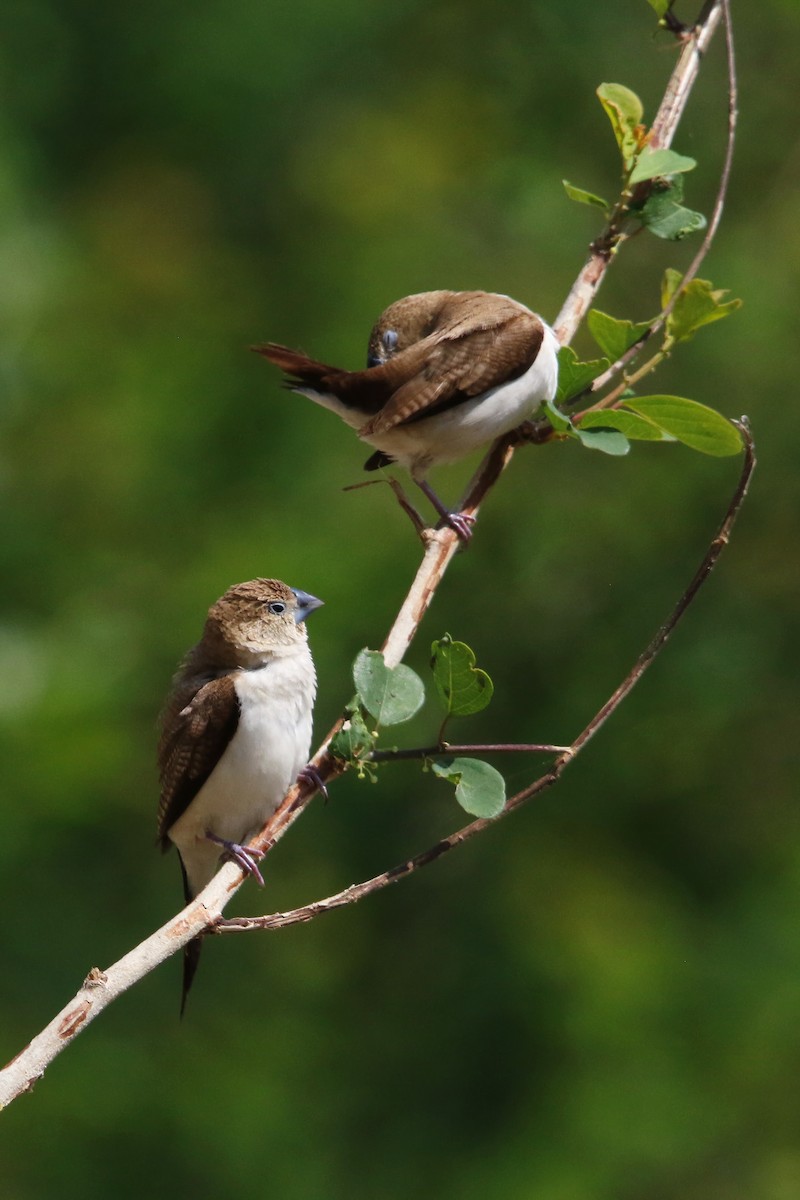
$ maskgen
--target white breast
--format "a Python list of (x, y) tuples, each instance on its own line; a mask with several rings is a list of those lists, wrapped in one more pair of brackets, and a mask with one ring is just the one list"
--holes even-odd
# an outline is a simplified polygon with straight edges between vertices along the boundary
[(179, 849), (194, 894), (201, 890), (217, 870), (220, 848), (204, 837), (207, 830), (228, 841), (243, 843), (254, 835), (278, 806), (309, 756), (316, 682), (313, 662), (307, 645), (303, 642), (288, 655), (276, 657), (260, 669), (238, 672), (234, 679), (241, 707), (238, 728), (212, 773), (185, 812), (169, 830), (169, 836)]

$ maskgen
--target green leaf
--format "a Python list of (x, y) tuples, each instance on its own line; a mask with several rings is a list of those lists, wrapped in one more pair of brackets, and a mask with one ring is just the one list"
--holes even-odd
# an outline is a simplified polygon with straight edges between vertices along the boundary
[(667, 177), (677, 174), (688, 172), (696, 167), (696, 159), (680, 155), (670, 149), (658, 149), (652, 150), (646, 146), (639, 156), (628, 180), (629, 184), (634, 184), (659, 177)]
[(330, 752), (335, 756), (352, 763), (357, 764), (361, 758), (370, 753), (374, 747), (376, 739), (365, 723), (357, 700), (346, 708), (346, 716), (341, 729), (332, 738), (329, 747)]
[(441, 639), (433, 642), (431, 665), (433, 670), (435, 686), (448, 714), (458, 716), (467, 715), (479, 712), (489, 704), (493, 693), (493, 684), (487, 673), (475, 666), (476, 660), (474, 652), (465, 643), (452, 640), (448, 634)]
[(424, 685), (418, 675), (403, 663), (393, 668), (386, 667), (382, 653), (365, 649), (358, 654), (354, 664), (353, 677), (362, 704), (379, 725), (394, 725), (408, 720), (417, 712), (424, 702)]
[(667, 268), (664, 273), (661, 288), (661, 308), (666, 308), (681, 283), (683, 276), (680, 272), (673, 268)]
[(739, 430), (724, 416), (711, 408), (689, 399), (666, 395), (654, 395), (626, 400), (625, 406), (648, 419), (682, 443), (702, 453), (714, 456), (729, 456), (739, 453), (743, 446)]
[(568, 197), (572, 200), (579, 203), (598, 207), (608, 212), (610, 207), (607, 201), (597, 195), (575, 186), (570, 183), (566, 180), (562, 180), (562, 184)]
[(638, 96), (624, 85), (605, 83), (597, 87), (597, 95), (610, 121), (626, 170), (630, 167), (640, 150), (644, 134), (644, 129), (641, 124), (643, 115), (643, 106)]
[[(548, 416), (556, 431), (578, 440), (587, 448), (599, 451), (612, 456), (623, 456), (629, 452), (630, 446), (626, 436), (615, 427), (613, 420), (591, 420), (589, 414), (576, 425), (551, 402), (547, 401), (544, 406)], [(605, 413), (591, 414), (591, 418), (605, 416)]]
[[(694, 279), (681, 291), (667, 322), (667, 335), (676, 342), (690, 339), (698, 329), (705, 325), (724, 318), (741, 307), (741, 299), (723, 300), (729, 293), (727, 289), (714, 289), (710, 281)], [(680, 274), (670, 269), (666, 272), (662, 286), (662, 305), (666, 306), (681, 282)]]
[(577, 420), (577, 430), (595, 428), (608, 428), (617, 430), (630, 440), (655, 441), (675, 441), (673, 437), (667, 434), (650, 420), (631, 412), (619, 409), (590, 411)]
[(554, 402), (549, 400), (544, 402), (544, 408), (547, 416), (556, 432), (572, 432), (572, 423), (569, 417), (562, 413), (556, 406)]
[(455, 797), (464, 810), (472, 815), (482, 818), (493, 818), (500, 814), (505, 806), (505, 783), (501, 774), (488, 764), (480, 760), (462, 757), (439, 760), (433, 763), (432, 769), (435, 774), (455, 784)]
[(558, 358), (559, 370), (558, 381), (557, 402), (562, 403), (582, 393), (595, 378), (608, 368), (610, 361), (606, 358), (584, 362), (579, 361), (577, 355), (571, 347), (565, 346), (559, 350)]
[(630, 445), (626, 437), (615, 429), (607, 426), (603, 428), (585, 430), (579, 427), (575, 431), (582, 444), (588, 448), (602, 452), (612, 456), (624, 456), (630, 451)]
[(646, 333), (650, 326), (650, 322), (633, 323), (629, 320), (616, 319), (599, 310), (594, 309), (589, 312), (587, 321), (590, 332), (603, 353), (612, 361), (616, 361), (636, 342)]
[(669, 11), (672, 6), (673, 0), (648, 0), (648, 2), (654, 10), (659, 18), (663, 18)]
[(681, 203), (683, 196), (682, 176), (676, 176), (673, 180), (662, 186), (656, 186), (637, 215), (644, 226), (654, 235), (666, 240), (680, 240), (692, 233), (703, 229), (706, 225), (706, 218), (700, 213), (689, 209)]

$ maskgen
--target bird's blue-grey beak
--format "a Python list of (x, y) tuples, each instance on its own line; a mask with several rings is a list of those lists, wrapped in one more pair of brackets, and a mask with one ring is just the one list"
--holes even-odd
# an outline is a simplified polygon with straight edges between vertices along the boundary
[(303, 621), (316, 609), (322, 606), (324, 602), (310, 594), (299, 589), (292, 589), (292, 591), (297, 601), (297, 607), (295, 611), (295, 622), (299, 624)]

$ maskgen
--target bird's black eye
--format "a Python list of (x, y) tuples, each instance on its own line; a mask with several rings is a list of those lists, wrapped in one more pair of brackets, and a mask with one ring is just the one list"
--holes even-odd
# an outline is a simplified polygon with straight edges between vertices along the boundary
[(274, 601), (268, 604), (268, 611), (274, 615), (280, 615), (285, 611), (286, 605), (284, 602)]
[(398, 335), (396, 331), (392, 329), (387, 329), (382, 336), (382, 343), (384, 348), (387, 352), (391, 352), (396, 349), (398, 342)]

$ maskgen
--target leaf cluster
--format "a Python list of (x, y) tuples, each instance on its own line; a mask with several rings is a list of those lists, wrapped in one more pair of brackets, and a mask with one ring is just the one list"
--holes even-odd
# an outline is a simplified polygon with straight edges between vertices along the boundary
[[(573, 404), (591, 388), (591, 383), (647, 337), (658, 316), (642, 323), (616, 318), (597, 309), (588, 313), (587, 326), (604, 357), (582, 362), (570, 347), (563, 347), (559, 354), (559, 380), (556, 402), (544, 405), (556, 437), (572, 437), (588, 448), (619, 456), (628, 453), (631, 441), (678, 442), (706, 455), (722, 457), (739, 453), (743, 446), (740, 431), (729, 419), (708, 406), (688, 398), (662, 394), (636, 395), (631, 385), (632, 379), (581, 413), (569, 417), (559, 406)], [(660, 293), (663, 309), (673, 304), (664, 322), (662, 345), (636, 376), (636, 380), (652, 372), (680, 343), (690, 340), (700, 328), (730, 315), (742, 305), (740, 299), (726, 300), (727, 292), (697, 278), (684, 285), (681, 274), (670, 267), (665, 273)]]
[[(444, 711), (436, 747), (402, 752), (403, 758), (416, 757), (437, 776), (454, 785), (456, 801), (472, 816), (488, 818), (496, 816), (504, 809), (506, 795), (503, 776), (489, 764), (472, 757), (450, 755), (443, 737), (446, 724), (452, 717), (472, 715), (481, 711), (490, 703), (494, 689), (489, 675), (476, 665), (476, 657), (471, 648), (446, 634), (432, 644), (430, 666), (436, 694)], [(405, 664), (388, 667), (381, 652), (362, 649), (353, 664), (353, 678), (357, 693), (347, 707), (343, 726), (331, 741), (330, 751), (356, 769), (359, 777), (375, 778), (378, 764), (392, 758), (392, 751), (383, 752), (380, 759), (376, 751), (380, 728), (402, 724), (415, 716), (425, 702), (425, 685), (419, 675)]]
[(659, 238), (675, 241), (706, 228), (706, 217), (684, 205), (684, 176), (696, 167), (696, 160), (665, 147), (652, 147), (652, 133), (643, 122), (643, 105), (637, 94), (623, 84), (603, 83), (597, 88), (597, 96), (610, 122), (620, 155), (622, 167), (622, 187), (619, 200), (613, 205), (599, 195), (563, 180), (566, 195), (574, 202), (601, 208), (617, 234), (628, 221), (637, 223)]

